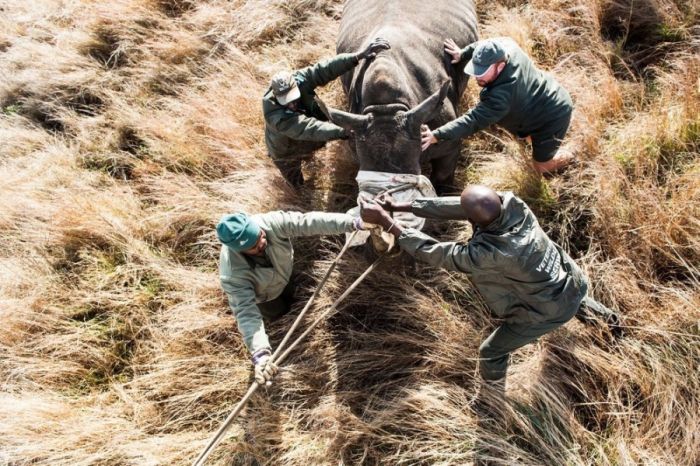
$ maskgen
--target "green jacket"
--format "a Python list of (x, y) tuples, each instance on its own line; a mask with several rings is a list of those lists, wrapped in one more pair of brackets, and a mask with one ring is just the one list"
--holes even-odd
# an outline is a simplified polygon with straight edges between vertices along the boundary
[(264, 214), (253, 215), (252, 219), (266, 232), (268, 243), (265, 252), (272, 265), (271, 267), (256, 265), (249, 257), (222, 245), (220, 256), (220, 278), (222, 287), (226, 294), (246, 346), (252, 353), (261, 348), (270, 347), (260, 311), (255, 303), (271, 301), (279, 296), (289, 281), (292, 273), (294, 253), (290, 237), (337, 234), (353, 230), (353, 217), (346, 214), (315, 212), (306, 213), (274, 211)]
[(359, 63), (356, 54), (341, 54), (312, 66), (304, 68), (295, 72), (294, 77), (300, 90), (301, 96), (300, 111), (293, 111), (278, 103), (273, 94), (272, 90), (268, 89), (262, 100), (263, 113), (265, 120), (265, 140), (269, 154), (274, 160), (292, 155), (296, 152), (293, 141), (297, 140), (321, 142), (345, 137), (346, 133), (344, 129), (329, 122), (314, 100), (316, 87), (324, 85), (351, 70)]
[[(557, 126), (557, 122), (569, 115), (573, 109), (573, 104), (569, 93), (550, 75), (539, 70), (529, 58), (511, 38), (494, 39), (502, 43), (509, 56), (507, 64), (495, 81), (481, 90), (479, 103), (460, 118), (451, 121), (433, 131), (434, 136), (439, 140), (449, 140), (468, 137), (476, 132), (496, 123), (517, 136), (523, 137), (536, 133), (547, 133), (548, 126)], [(465, 47), (462, 53), (462, 60), (470, 60), (477, 42)]]
[[(584, 274), (569, 255), (549, 239), (526, 204), (510, 192), (500, 193), (503, 203), (503, 213), (485, 229), (477, 226), (470, 241), (465, 244), (450, 242), (441, 243), (417, 230), (405, 229), (398, 240), (401, 247), (415, 257), (432, 265), (468, 274), (493, 313), (511, 323), (543, 322), (570, 318), (577, 310), (587, 291), (588, 285)], [(449, 219), (464, 219), (464, 214), (459, 205), (459, 197), (419, 199), (412, 203), (412, 213), (422, 217)]]

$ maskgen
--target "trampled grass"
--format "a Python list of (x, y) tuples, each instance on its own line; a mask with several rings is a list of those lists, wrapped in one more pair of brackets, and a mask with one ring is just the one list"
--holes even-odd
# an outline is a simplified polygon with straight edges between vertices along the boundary
[[(213, 228), (220, 214), (241, 209), (253, 212), (281, 209), (341, 211), (353, 205), (355, 167), (345, 143), (332, 142), (304, 167), (310, 186), (298, 195), (287, 188), (265, 153), (260, 99), (276, 69), (301, 67), (332, 55), (343, 2), (330, 0), (251, 1), (129, 0), (96, 1), (35, 0), (6, 2), (0, 11), (0, 254), (0, 463), (54, 465), (190, 464), (249, 385), (250, 363), (217, 280), (218, 246)], [(482, 37), (510, 35), (572, 92), (577, 108), (572, 135), (582, 164), (557, 179), (541, 180), (528, 168), (526, 151), (506, 133), (495, 128), (464, 142), (457, 179), (515, 191), (529, 203), (547, 231), (581, 263), (591, 279), (594, 296), (626, 316), (625, 338), (613, 344), (605, 332), (574, 322), (513, 355), (503, 425), (480, 425), (471, 403), (478, 389), (477, 346), (495, 324), (465, 277), (392, 258), (356, 290), (340, 312), (323, 323), (285, 365), (272, 389), (261, 391), (210, 460), (212, 464), (469, 464), (481, 460), (499, 464), (692, 465), (700, 463), (700, 158), (700, 30), (697, 4), (683, 0), (501, 1), (478, 4)], [(304, 297), (309, 295), (339, 249), (341, 238), (310, 238), (297, 242)], [(363, 253), (351, 252), (339, 265), (311, 315), (318, 315), (369, 264)], [(428, 225), (439, 238), (468, 240), (470, 231), (463, 222)], [(343, 109), (342, 87), (336, 81), (321, 91), (323, 99)], [(280, 341), (295, 315), (268, 326), (273, 342)], [(476, 102), (478, 89), (471, 83), (463, 102)]]

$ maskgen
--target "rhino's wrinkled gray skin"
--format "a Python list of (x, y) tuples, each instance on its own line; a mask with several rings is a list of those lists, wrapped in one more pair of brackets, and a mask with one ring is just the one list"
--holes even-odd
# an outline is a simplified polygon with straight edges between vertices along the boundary
[(431, 180), (440, 194), (450, 190), (459, 153), (460, 141), (446, 141), (421, 154), (420, 143), (420, 124), (425, 123), (434, 128), (454, 119), (459, 114), (458, 103), (468, 80), (463, 71), (466, 61), (452, 65), (443, 45), (444, 39), (453, 38), (461, 47), (477, 40), (475, 6), (472, 0), (383, 0), (346, 0), (344, 7), (337, 44), (338, 53), (361, 50), (377, 37), (388, 39), (392, 49), (382, 51), (372, 60), (365, 60), (352, 71), (343, 75), (341, 79), (350, 104), (350, 113), (328, 110), (333, 123), (354, 131), (350, 143), (357, 156), (361, 169), (388, 172), (419, 174), (421, 160), (430, 160), (432, 167)]

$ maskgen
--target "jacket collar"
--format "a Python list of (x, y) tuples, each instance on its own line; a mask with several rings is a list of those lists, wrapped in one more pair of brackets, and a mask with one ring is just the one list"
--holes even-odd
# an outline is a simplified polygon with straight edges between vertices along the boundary
[(514, 199), (516, 199), (512, 192), (500, 192), (499, 196), (502, 202), (502, 209), (500, 215), (492, 222), (484, 228), (477, 227), (480, 232), (487, 232), (491, 234), (500, 234), (510, 230), (513, 227), (520, 223), (523, 217), (523, 210), (521, 205)]

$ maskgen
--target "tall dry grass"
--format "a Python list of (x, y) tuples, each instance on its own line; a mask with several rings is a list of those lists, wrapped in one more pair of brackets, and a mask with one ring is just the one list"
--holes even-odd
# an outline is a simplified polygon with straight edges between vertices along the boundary
[[(249, 385), (250, 364), (217, 281), (218, 245), (212, 228), (221, 213), (237, 210), (305, 209), (343, 210), (354, 204), (354, 163), (345, 144), (332, 143), (305, 166), (310, 186), (299, 194), (290, 191), (265, 155), (260, 100), (271, 74), (281, 67), (297, 68), (331, 55), (342, 3), (330, 0), (256, 1), (123, 0), (91, 2), (40, 0), (6, 2), (0, 13), (0, 244), (0, 381), (0, 464), (189, 464)], [(212, 464), (438, 464), (661, 464), (690, 465), (700, 463), (699, 384), (700, 142), (700, 42), (697, 4), (679, 0), (501, 1), (479, 5), (482, 37), (509, 35), (569, 89), (577, 105), (571, 138), (577, 143), (582, 164), (558, 179), (542, 180), (529, 170), (527, 150), (496, 127), (465, 142), (457, 176), (464, 183), (477, 181), (514, 191), (527, 200), (550, 235), (577, 257), (591, 278), (593, 295), (625, 315), (626, 337), (614, 344), (603, 330), (572, 323), (513, 355), (502, 425), (483, 423), (474, 411), (478, 347), (495, 323), (466, 278), (399, 258), (389, 259), (288, 361), (273, 387), (257, 396), (211, 459)], [(310, 239), (297, 241), (302, 295), (308, 296), (338, 250), (340, 238)], [(330, 304), (368, 263), (362, 252), (351, 252), (334, 273), (313, 314)], [(430, 223), (427, 230), (443, 239), (469, 239), (469, 226), (460, 222)], [(324, 89), (321, 97), (340, 107), (345, 101), (337, 81)], [(268, 327), (272, 340), (278, 342), (294, 318), (293, 314)], [(476, 101), (478, 89), (471, 84), (464, 104)]]

